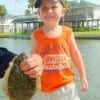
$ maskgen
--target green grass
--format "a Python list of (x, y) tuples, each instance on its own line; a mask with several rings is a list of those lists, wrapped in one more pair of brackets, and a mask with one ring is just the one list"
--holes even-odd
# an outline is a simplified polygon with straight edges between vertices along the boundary
[(96, 30), (98, 31), (90, 31), (78, 32), (74, 32), (76, 36), (77, 35), (94, 35), (98, 36), (96, 35), (100, 36), (100, 30)]
[(23, 33), (21, 32), (17, 33), (5, 32), (4, 33), (0, 32), (0, 36), (6, 36), (19, 35), (29, 35), (33, 32)]
[[(75, 35), (93, 35), (100, 36), (100, 30), (96, 30), (94, 31), (90, 31), (78, 32), (74, 32)], [(14, 35), (14, 33), (7, 32), (5, 33), (0, 32), (0, 36), (7, 36)], [(27, 33), (16, 33), (16, 35), (23, 35), (21, 34), (25, 35)]]
[(13, 33), (7, 32), (3, 32), (5, 33), (0, 32), (0, 36), (9, 35), (13, 35)]
[(25, 33), (15, 33), (17, 34), (7, 32), (3, 33), (0, 32), (0, 36), (7, 36), (18, 35), (25, 35)]

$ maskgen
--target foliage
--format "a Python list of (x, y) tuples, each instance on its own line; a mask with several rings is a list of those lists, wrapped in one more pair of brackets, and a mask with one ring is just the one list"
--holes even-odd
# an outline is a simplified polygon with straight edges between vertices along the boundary
[(0, 5), (0, 16), (3, 17), (6, 15), (7, 11), (4, 5)]
[(2, 24), (2, 28), (1, 28), (3, 33), (4, 30), (3, 24), (4, 22), (4, 17), (7, 13), (7, 11), (4, 5), (0, 5), (0, 19)]
[(29, 9), (25, 10), (25, 15), (31, 15), (31, 13)]
[(33, 13), (34, 4), (36, 0), (28, 0), (29, 4), (28, 3), (28, 8), (31, 8), (32, 10), (32, 15)]
[(93, 31), (100, 30), (99, 28), (86, 27), (82, 28), (73, 29), (75, 30), (73, 31), (82, 32), (89, 31)]
[(71, 8), (70, 7), (69, 4), (67, 0), (62, 1), (64, 2), (63, 6), (67, 9)]

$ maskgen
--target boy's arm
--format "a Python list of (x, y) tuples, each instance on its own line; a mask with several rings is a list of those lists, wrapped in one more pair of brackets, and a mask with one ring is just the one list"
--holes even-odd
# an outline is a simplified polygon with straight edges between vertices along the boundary
[(80, 78), (82, 86), (82, 91), (87, 91), (88, 87), (88, 82), (87, 81), (86, 74), (83, 61), (81, 54), (78, 48), (73, 34), (72, 33), (70, 40), (71, 56), (72, 60), (75, 65), (75, 66), (77, 69), (80, 75)]
[(32, 34), (31, 39), (32, 42), (31, 53), (32, 54), (36, 53), (36, 40), (35, 42), (34, 34)]
[(20, 66), (21, 70), (25, 73), (24, 74), (28, 75), (28, 76), (33, 78), (39, 76), (43, 75), (42, 74), (43, 68), (43, 62), (41, 56), (36, 53), (36, 45), (34, 37), (32, 35), (32, 44), (31, 53), (29, 57), (20, 64)]

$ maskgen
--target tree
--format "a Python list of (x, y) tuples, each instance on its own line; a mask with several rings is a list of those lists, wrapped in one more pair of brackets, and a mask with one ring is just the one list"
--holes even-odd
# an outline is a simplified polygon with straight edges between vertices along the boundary
[[(64, 0), (63, 3), (64, 9), (65, 7), (68, 13), (70, 10), (70, 6), (67, 0)], [(61, 18), (61, 22), (64, 26), (66, 19), (66, 14), (65, 17)]]
[(2, 31), (3, 33), (4, 31), (4, 27), (3, 26), (5, 19), (4, 17), (7, 13), (7, 11), (4, 5), (0, 5), (0, 15), (1, 25), (2, 29), (1, 27)]
[(64, 2), (64, 6), (67, 10), (68, 12), (70, 10), (70, 6), (67, 0), (62, 1)]
[(25, 15), (31, 15), (31, 13), (29, 9), (25, 10)]
[(31, 8), (32, 9), (32, 13), (33, 15), (34, 4), (36, 0), (28, 0), (29, 3), (28, 8)]

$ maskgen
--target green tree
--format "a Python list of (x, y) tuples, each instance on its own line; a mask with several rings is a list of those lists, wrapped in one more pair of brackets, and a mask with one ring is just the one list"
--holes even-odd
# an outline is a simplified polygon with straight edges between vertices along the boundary
[(1, 26), (2, 32), (4, 32), (4, 28), (3, 25), (5, 20), (4, 16), (7, 14), (7, 11), (4, 5), (0, 5), (0, 16)]
[[(69, 12), (70, 10), (70, 6), (68, 2), (68, 0), (64, 0), (63, 3), (64, 8), (66, 8), (66, 12)], [(61, 23), (64, 25), (67, 19), (66, 18), (67, 14), (66, 13), (65, 17), (61, 18)]]
[(70, 10), (70, 6), (67, 0), (64, 0), (64, 6), (67, 10), (68, 12)]
[(31, 8), (32, 9), (32, 13), (33, 15), (34, 4), (36, 0), (28, 0), (29, 4), (28, 3), (28, 8)]
[(25, 10), (25, 15), (31, 15), (31, 13), (29, 9)]

